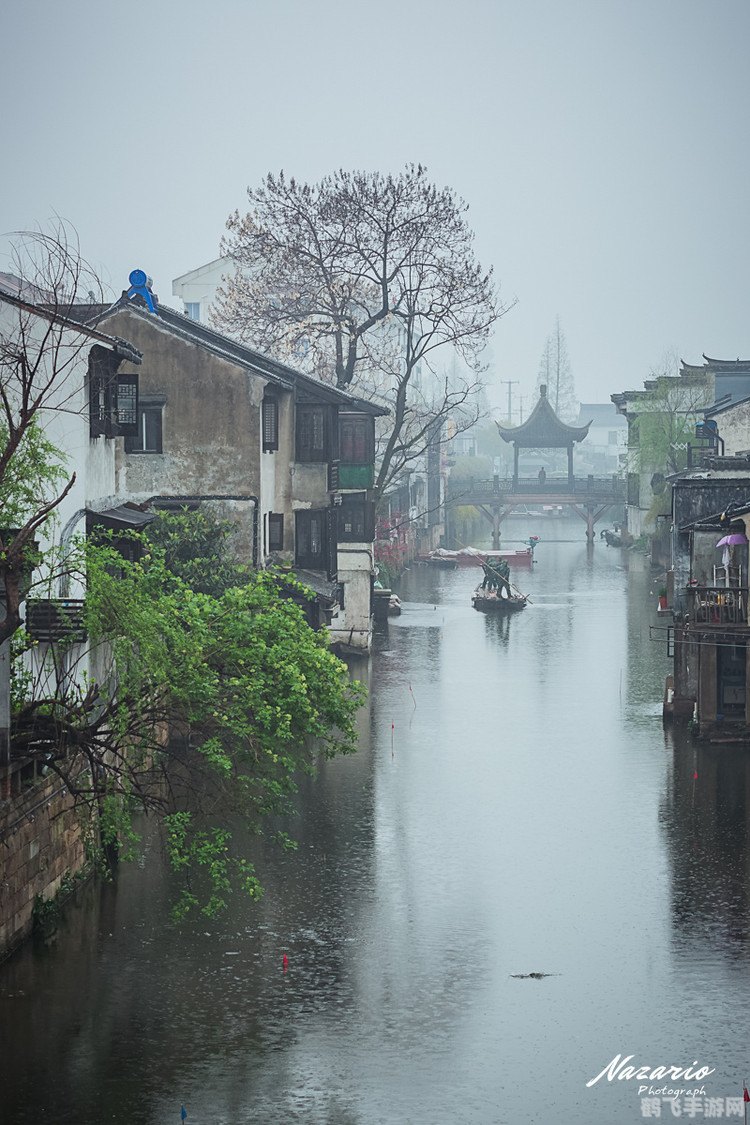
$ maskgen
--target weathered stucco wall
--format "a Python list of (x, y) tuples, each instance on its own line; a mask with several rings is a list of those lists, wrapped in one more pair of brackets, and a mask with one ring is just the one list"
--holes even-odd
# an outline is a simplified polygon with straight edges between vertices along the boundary
[(294, 525), (291, 500), (291, 468), (294, 458), (294, 407), (293, 394), (278, 388), (275, 393), (279, 408), (279, 449), (261, 453), (261, 482), (262, 512), (260, 527), (265, 538), (262, 556), (268, 556), (267, 529), (267, 518), (270, 512), (284, 515), (284, 549), (280, 554), (292, 562), (294, 546)]
[(35, 786), (19, 797), (0, 801), (0, 958), (10, 952), (31, 933), (34, 903), (37, 895), (48, 901), (59, 891), (65, 875), (78, 873), (85, 865), (84, 850), (77, 818), (69, 795), (62, 792), (59, 779), (55, 778)]
[(744, 402), (720, 413), (716, 417), (720, 435), (724, 442), (724, 455), (731, 456), (750, 449), (750, 402)]
[[(123, 444), (118, 442), (117, 461), (117, 496), (141, 501), (153, 496), (233, 494), (260, 496), (261, 402), (267, 381), (193, 343), (182, 340), (154, 318), (122, 309), (104, 322), (105, 331), (125, 337), (143, 353), (139, 390), (141, 396), (165, 396), (162, 417), (162, 453), (125, 453)], [(228, 502), (220, 514), (236, 523), (242, 529), (239, 542), (248, 553), (252, 537), (253, 508), (251, 504)]]
[(327, 507), (329, 500), (327, 487), (328, 477), (328, 463), (310, 463), (294, 462), (291, 474), (292, 480), (291, 485), (294, 509), (316, 508)]
[[(163, 415), (163, 454), (128, 454), (118, 451), (118, 485), (133, 493), (176, 492), (244, 492), (257, 494), (260, 487), (260, 406), (266, 381), (196, 345), (180, 339), (156, 320), (122, 310), (103, 322), (107, 332), (125, 336), (143, 353), (143, 363), (139, 369), (141, 395), (164, 395), (166, 399)], [(124, 363), (121, 372), (131, 369)]]
[(340, 643), (369, 652), (372, 638), (371, 584), (374, 573), (374, 560), (372, 544), (338, 543), (338, 578), (344, 587), (344, 609), (340, 611), (331, 628), (331, 638), (334, 643)]

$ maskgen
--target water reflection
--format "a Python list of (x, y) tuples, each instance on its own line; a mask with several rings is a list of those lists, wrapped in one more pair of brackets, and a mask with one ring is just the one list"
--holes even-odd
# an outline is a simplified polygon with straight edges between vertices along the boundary
[[(586, 544), (576, 523), (567, 543), (542, 542), (534, 570), (512, 576), (531, 602), (516, 618), (494, 618), (471, 609), (475, 572), (416, 569), (403, 582), (404, 613), (379, 632), (372, 662), (372, 694), (360, 718), (361, 749), (351, 758), (322, 763), (318, 779), (304, 779), (289, 830), (300, 843), (294, 855), (263, 847), (254, 853), (268, 893), (258, 906), (235, 902), (227, 919), (173, 927), (167, 918), (171, 889), (155, 836), (145, 842), (152, 863), (124, 871), (116, 887), (90, 888), (51, 949), (25, 950), (0, 970), (4, 1088), (0, 1118), (18, 1125), (45, 1120), (91, 1125), (114, 1119), (162, 1125), (187, 1104), (191, 1120), (227, 1125), (248, 1122), (403, 1123), (631, 1123), (642, 1119), (636, 1090), (627, 1083), (584, 1085), (619, 1052), (656, 1064), (701, 1061), (716, 1068), (710, 1093), (732, 1095), (744, 1062), (744, 1046), (736, 1032), (750, 998), (744, 965), (748, 914), (748, 761), (743, 753), (709, 750), (662, 731), (659, 700), (668, 661), (658, 626), (648, 567), (635, 555)], [(513, 973), (554, 973), (542, 981), (515, 979)]]
[(675, 733), (672, 754), (671, 782), (665, 792), (660, 817), (668, 836), (670, 860), (673, 868), (672, 907), (675, 946), (686, 956), (705, 958), (718, 951), (735, 960), (748, 958), (748, 792), (750, 785), (750, 764), (745, 750), (734, 747), (718, 749), (693, 742), (678, 729)]

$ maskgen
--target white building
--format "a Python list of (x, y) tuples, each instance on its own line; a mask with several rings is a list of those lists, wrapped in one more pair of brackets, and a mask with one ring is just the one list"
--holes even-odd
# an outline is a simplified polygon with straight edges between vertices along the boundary
[(577, 475), (607, 476), (617, 473), (623, 469), (627, 451), (628, 427), (626, 418), (619, 414), (614, 404), (610, 403), (581, 403), (576, 425), (581, 426), (590, 422), (587, 438), (576, 447), (574, 453), (574, 466)]
[[(39, 643), (25, 657), (30, 675), (40, 685), (50, 679), (68, 676), (77, 682), (102, 676), (99, 658), (88, 650), (82, 627), (83, 584), (62, 566), (75, 534), (84, 534), (94, 523), (125, 527), (143, 521), (129, 509), (118, 509), (116, 494), (115, 437), (134, 428), (136, 421), (137, 375), (122, 376), (117, 373), (125, 360), (137, 367), (141, 355), (126, 342), (36, 306), (0, 289), (0, 351), (3, 391), (14, 408), (26, 392), (32, 400), (40, 395), (35, 420), (47, 442), (62, 455), (63, 480), (38, 490), (10, 520), (17, 533), (35, 512), (64, 492), (62, 498), (35, 530), (32, 537), (48, 560), (55, 553), (59, 562), (54, 572), (47, 560), (31, 574), (31, 585), (21, 611), (29, 635)], [(14, 781), (9, 752), (8, 641), (0, 649), (0, 759), (4, 758), (3, 791), (10, 794)], [(63, 633), (81, 633), (81, 639), (53, 659), (52, 647)], [(14, 349), (24, 357), (25, 372), (13, 364)], [(3, 530), (4, 547), (9, 547), (16, 534)]]
[(193, 320), (207, 324), (211, 323), (210, 314), (215, 303), (216, 293), (224, 275), (231, 270), (231, 264), (225, 258), (217, 258), (176, 278), (172, 281), (172, 294), (182, 301), (184, 314)]

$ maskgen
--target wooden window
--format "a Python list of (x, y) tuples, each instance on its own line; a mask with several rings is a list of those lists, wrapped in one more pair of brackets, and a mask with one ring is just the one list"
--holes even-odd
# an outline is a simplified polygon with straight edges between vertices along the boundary
[(269, 513), (268, 518), (268, 548), (269, 552), (279, 552), (284, 550), (284, 518), (283, 514)]
[(328, 418), (329, 408), (304, 404), (297, 406), (296, 416), (296, 459), (301, 462), (320, 462), (329, 460)]
[(313, 570), (326, 570), (329, 556), (328, 547), (328, 513), (326, 509), (301, 511), (296, 513), (296, 540), (295, 561), (298, 566)]
[(270, 452), (277, 451), (279, 447), (279, 409), (278, 400), (273, 396), (265, 396), (262, 403), (262, 447), (264, 452)]
[(120, 361), (114, 352), (95, 344), (90, 350), (88, 377), (90, 434), (91, 438), (100, 437), (131, 436), (137, 433), (138, 419), (138, 392), (139, 378), (138, 374), (120, 375), (115, 374)]
[(341, 505), (337, 507), (338, 517), (338, 542), (349, 542), (368, 543), (374, 541), (374, 504), (367, 500), (367, 493), (343, 495)]
[(138, 431), (139, 407), (139, 397), (138, 392), (139, 384), (137, 375), (119, 375), (117, 379), (117, 385), (116, 392), (117, 434), (126, 438), (136, 435)]
[(374, 461), (374, 419), (368, 416), (346, 415), (339, 415), (340, 459), (343, 464), (366, 464)]

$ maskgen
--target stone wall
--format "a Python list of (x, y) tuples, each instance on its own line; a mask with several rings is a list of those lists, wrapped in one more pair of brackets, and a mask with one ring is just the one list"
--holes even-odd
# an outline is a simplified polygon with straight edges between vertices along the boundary
[(86, 864), (80, 829), (70, 796), (64, 792), (59, 779), (55, 778), (36, 784), (22, 795), (0, 802), (0, 959), (8, 954), (31, 933), (34, 902), (37, 895), (48, 901), (58, 892), (65, 875), (78, 873)]

